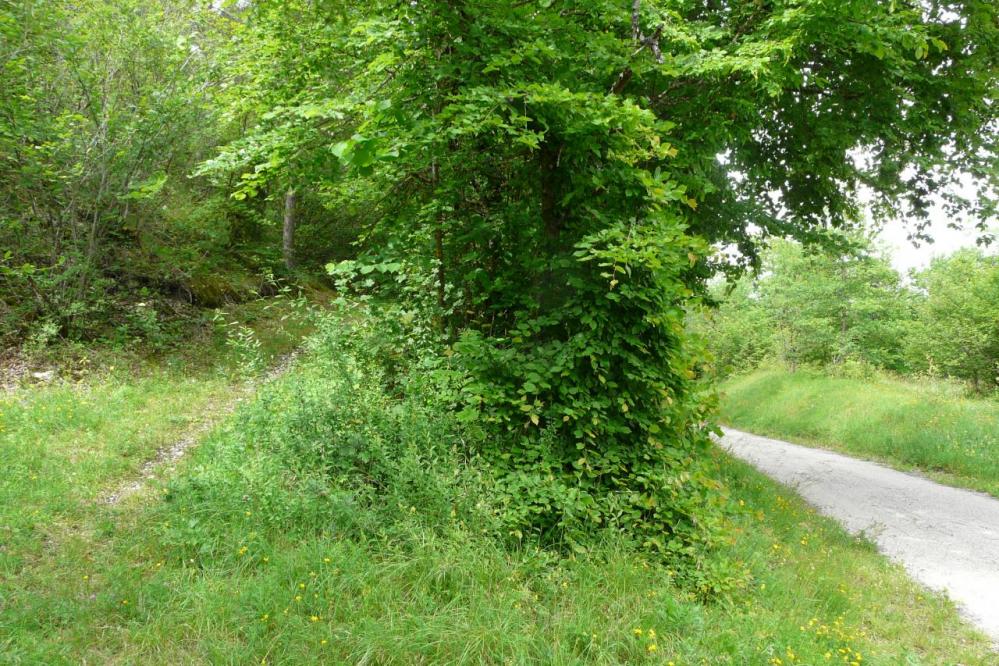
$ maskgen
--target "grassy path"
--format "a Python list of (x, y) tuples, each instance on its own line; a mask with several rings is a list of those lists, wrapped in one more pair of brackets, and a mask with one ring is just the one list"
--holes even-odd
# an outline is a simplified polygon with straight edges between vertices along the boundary
[(182, 457), (203, 437), (210, 431), (232, 415), (239, 404), (246, 400), (251, 399), (258, 387), (277, 378), (289, 369), (295, 358), (295, 352), (291, 352), (279, 358), (269, 370), (261, 376), (230, 384), (224, 394), (202, 407), (200, 417), (196, 416), (183, 435), (168, 445), (157, 449), (154, 456), (146, 460), (136, 474), (122, 481), (118, 481), (112, 490), (106, 492), (101, 496), (100, 501), (114, 505), (144, 490), (166, 473), (172, 472)]
[[(63, 617), (57, 609), (68, 610), (67, 600), (52, 604), (65, 590), (76, 590), (75, 602), (88, 600), (85, 588), (96, 584), (95, 565), (108, 556), (107, 545), (126, 523), (128, 515), (114, 507), (127, 496), (145, 488), (161, 463), (179, 454), (232, 412), (238, 403), (252, 395), (257, 381), (245, 377), (238, 354), (226, 348), (219, 339), (210, 339), (162, 359), (138, 362), (133, 357), (107, 352), (87, 380), (8, 389), (0, 394), (0, 561), (0, 663), (17, 663), (23, 656), (10, 649), (17, 632), (12, 627), (25, 620), (43, 636), (55, 636), (75, 613)], [(296, 346), (304, 331), (297, 319), (289, 321), (286, 309), (269, 301), (241, 306), (239, 316), (269, 338), (258, 354), (261, 359), (278, 359)], [(48, 657), (41, 661), (28, 659), (26, 663), (48, 663)]]
[[(234, 384), (227, 378), (216, 375), (189, 377), (165, 370), (135, 381), (115, 378), (87, 386), (58, 386), (13, 393), (0, 402), (0, 455), (6, 471), (0, 478), (0, 587), (4, 612), (0, 614), (0, 656), (15, 633), (8, 623), (26, 621), (39, 632), (38, 638), (58, 636), (59, 627), (75, 621), (68, 605), (52, 603), (61, 590), (75, 590), (81, 599), (86, 599), (85, 588), (95, 582), (94, 564), (102, 559), (103, 544), (118, 530), (118, 520), (113, 510), (97, 499), (126, 479), (136, 477), (145, 461), (186, 434), (204, 414), (224, 405)], [(16, 651), (0, 661), (8, 662), (18, 657)]]

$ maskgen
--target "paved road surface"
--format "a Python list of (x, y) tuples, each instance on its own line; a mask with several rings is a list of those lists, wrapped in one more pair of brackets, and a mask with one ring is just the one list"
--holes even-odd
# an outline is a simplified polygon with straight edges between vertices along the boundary
[(726, 428), (721, 444), (732, 453), (778, 481), (792, 487), (821, 512), (838, 520), (852, 533), (864, 532), (884, 554), (903, 565), (912, 577), (931, 588), (944, 591), (957, 603), (967, 618), (977, 625), (999, 645), (999, 501), (980, 493), (944, 486), (917, 476), (831, 452), (791, 444)]

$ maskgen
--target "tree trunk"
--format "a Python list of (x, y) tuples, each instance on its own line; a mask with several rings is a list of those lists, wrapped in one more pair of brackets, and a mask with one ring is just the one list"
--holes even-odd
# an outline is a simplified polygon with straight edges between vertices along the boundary
[(550, 140), (546, 140), (541, 146), (539, 172), (541, 183), (541, 216), (544, 229), (545, 241), (549, 251), (554, 252), (557, 248), (562, 222), (559, 207), (560, 191), (559, 193), (558, 170), (561, 150), (559, 146), (552, 144)]
[(286, 192), (283, 225), (283, 257), (285, 265), (288, 270), (294, 269), (296, 264), (294, 253), (294, 240), (296, 220), (295, 216), (296, 202), (297, 197), (295, 189), (291, 188)]
[[(436, 262), (436, 274), (437, 300), (439, 311), (439, 320), (438, 325), (442, 333), (448, 334), (449, 339), (453, 337), (453, 322), (450, 317), (446, 316), (446, 287), (447, 271), (445, 262), (444, 243), (444, 220), (443, 213), (438, 212), (435, 227), (433, 231), (434, 251)], [(435, 158), (431, 165), (431, 180), (434, 185), (436, 194), (436, 189), (439, 179), (439, 168)]]
[(543, 235), (541, 249), (547, 256), (548, 265), (538, 284), (538, 303), (543, 312), (559, 308), (565, 295), (559, 277), (556, 273), (556, 265), (559, 261), (562, 250), (561, 237), (563, 218), (560, 204), (562, 184), (559, 171), (561, 152), (561, 146), (548, 137), (541, 145), (539, 160), (540, 198), (540, 209)]

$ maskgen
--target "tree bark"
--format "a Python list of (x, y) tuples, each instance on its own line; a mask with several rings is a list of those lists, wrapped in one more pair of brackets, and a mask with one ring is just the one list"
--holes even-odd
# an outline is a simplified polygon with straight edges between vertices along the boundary
[(546, 243), (553, 252), (556, 248), (562, 227), (561, 212), (559, 206), (559, 201), (561, 194), (558, 179), (558, 172), (560, 157), (560, 147), (547, 140), (541, 146), (540, 156), (539, 175), (541, 183), (541, 215)]
[[(434, 253), (436, 261), (437, 283), (437, 298), (440, 319), (439, 324), (442, 333), (448, 333), (451, 323), (445, 314), (446, 306), (446, 271), (444, 247), (444, 218), (442, 213), (438, 212), (435, 227), (433, 232), (434, 248)], [(431, 177), (435, 190), (435, 197), (439, 178), (439, 168), (435, 158), (431, 166)]]
[(296, 265), (294, 250), (294, 241), (296, 221), (296, 207), (297, 195), (295, 189), (291, 188), (286, 192), (285, 201), (283, 227), (283, 257), (285, 265), (288, 270), (294, 269)]

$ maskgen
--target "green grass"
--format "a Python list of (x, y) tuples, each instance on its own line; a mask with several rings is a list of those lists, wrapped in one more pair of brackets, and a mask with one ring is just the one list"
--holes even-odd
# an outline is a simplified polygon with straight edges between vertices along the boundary
[[(25, 386), (0, 396), (0, 616), (20, 591), (42, 589), (76, 582), (65, 577), (91, 558), (98, 531), (112, 527), (101, 505), (106, 495), (127, 480), (137, 478), (143, 465), (161, 449), (174, 444), (202, 422), (214, 420), (245, 388), (241, 354), (226, 343), (226, 336), (221, 334), (190, 341), (181, 349), (168, 354), (145, 355), (122, 349), (96, 348), (85, 356), (71, 355), (57, 364), (59, 379), (49, 384)], [(265, 364), (294, 348), (308, 326), (283, 303), (261, 301), (242, 306), (232, 314), (241, 323), (269, 339), (256, 353)], [(3, 621), (0, 621), (0, 663), (5, 663), (3, 647)]]
[[(724, 575), (726, 565), (745, 583), (727, 600), (704, 601), (674, 583), (670, 567), (645, 560), (611, 537), (593, 552), (568, 559), (530, 548), (508, 548), (491, 537), (489, 495), (474, 466), (452, 447), (459, 427), (425, 403), (384, 395), (364, 361), (319, 341), (291, 373), (269, 385), (203, 441), (170, 483), (115, 507), (87, 501), (95, 492), (134, 470), (133, 463), (121, 463), (117, 434), (133, 441), (136, 461), (185, 426), (170, 414), (209, 406), (215, 384), (191, 392), (198, 380), (180, 373), (132, 386), (92, 387), (93, 394), (122, 396), (107, 408), (95, 398), (80, 405), (70, 427), (36, 424), (62, 422), (68, 403), (56, 401), (57, 388), (19, 396), (19, 418), (6, 421), (4, 459), (21, 472), (7, 476), (0, 517), (0, 663), (203, 664), (359, 663), (382, 664), (804, 664), (849, 663), (862, 654), (862, 664), (994, 664), (987, 641), (960, 622), (950, 603), (919, 588), (862, 541), (852, 538), (779, 486), (717, 452), (717, 465), (735, 508), (730, 540), (702, 565)], [(84, 471), (71, 463), (75, 438), (85, 438), (92, 465)], [(127, 423), (144, 422), (137, 435)], [(154, 409), (173, 394), (184, 396)]]
[[(103, 349), (60, 368), (61, 378), (49, 384), (26, 386), (0, 396), (0, 457), (5, 465), (0, 479), (0, 502), (18, 518), (7, 526), (13, 535), (32, 531), (32, 524), (78, 515), (78, 509), (121, 478), (133, 474), (161, 448), (180, 439), (193, 425), (207, 418), (228, 401), (241, 384), (243, 353), (227, 344), (225, 335), (216, 335), (197, 341), (171, 354), (147, 357), (121, 350)], [(255, 353), (264, 366), (296, 346), (310, 326), (281, 303), (260, 301), (242, 306), (233, 319), (267, 340)]]
[(860, 379), (831, 377), (815, 371), (789, 372), (770, 369), (728, 379), (722, 386), (721, 412), (723, 421), (729, 425), (756, 433), (824, 447), (883, 462), (905, 470), (921, 471), (942, 482), (983, 491), (999, 497), (999, 402), (987, 399), (968, 399), (956, 386), (935, 381), (905, 382), (888, 378)]

